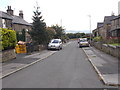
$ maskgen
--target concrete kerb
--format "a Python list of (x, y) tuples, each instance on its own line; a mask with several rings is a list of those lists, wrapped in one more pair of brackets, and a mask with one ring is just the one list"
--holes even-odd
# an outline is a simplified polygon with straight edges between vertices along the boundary
[(1, 78), (0, 76), (0, 79), (2, 79), (10, 75), (19, 71), (32, 65), (43, 60), (44, 59), (45, 59), (54, 54), (56, 52), (53, 52), (53, 53), (49, 55), (39, 59), (38, 60), (31, 63), (22, 67), (11, 72), (7, 74), (2, 76)]
[(107, 83), (107, 82), (102, 75), (95, 65), (93, 64), (90, 58), (87, 54), (84, 49), (82, 49), (88, 58), (89, 62), (90, 62), (97, 73), (100, 78), (100, 79), (105, 85), (112, 86), (118, 86), (120, 85), (112, 84)]

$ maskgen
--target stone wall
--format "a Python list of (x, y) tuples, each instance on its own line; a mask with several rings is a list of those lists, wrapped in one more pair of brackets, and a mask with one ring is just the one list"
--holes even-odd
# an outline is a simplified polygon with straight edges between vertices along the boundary
[(46, 46), (40, 45), (36, 45), (33, 47), (34, 51), (41, 51), (46, 49)]
[(17, 24), (13, 24), (13, 29), (16, 31), (20, 31), (24, 29), (26, 29), (31, 30), (31, 26), (23, 25)]
[(106, 53), (116, 57), (120, 59), (120, 46), (114, 46), (105, 44), (97, 43), (99, 42), (95, 43), (95, 41), (92, 45), (96, 48)]
[(2, 51), (2, 53), (0, 53), (0, 62), (3, 62), (16, 58), (16, 54), (14, 49), (12, 49), (8, 50)]

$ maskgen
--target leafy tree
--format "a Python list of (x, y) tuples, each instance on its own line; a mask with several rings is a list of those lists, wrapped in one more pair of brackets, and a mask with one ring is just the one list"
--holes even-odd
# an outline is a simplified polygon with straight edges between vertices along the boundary
[(52, 28), (52, 27), (48, 27), (46, 28), (47, 34), (48, 43), (51, 39), (53, 39), (56, 33), (55, 29)]
[(77, 38), (74, 36), (76, 35), (72, 33), (68, 33), (67, 35), (69, 38), (70, 39)]
[(83, 33), (68, 33), (67, 35), (70, 39), (77, 38), (85, 38), (87, 34)]
[(65, 34), (64, 29), (63, 30), (62, 26), (60, 26), (56, 24), (57, 25), (50, 26), (54, 29), (55, 29), (56, 34), (55, 34), (54, 38), (61, 38), (63, 34), (64, 35)]
[(46, 44), (47, 42), (47, 38), (46, 27), (46, 23), (45, 23), (43, 18), (42, 20), (41, 12), (39, 11), (39, 7), (37, 6), (36, 10), (34, 12), (33, 21), (32, 25), (32, 29), (33, 30), (29, 31), (29, 35), (30, 34), (32, 39), (34, 43), (39, 44)]
[(61, 42), (67, 42), (65, 41), (69, 39), (65, 32), (65, 29), (63, 27), (56, 24), (56, 25), (51, 26), (51, 28), (53, 28), (55, 30), (56, 34), (55, 33), (54, 38), (59, 38), (63, 41)]

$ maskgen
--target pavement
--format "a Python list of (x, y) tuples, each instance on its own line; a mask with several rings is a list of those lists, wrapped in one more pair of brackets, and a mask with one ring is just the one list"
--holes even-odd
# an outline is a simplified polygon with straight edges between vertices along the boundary
[(1, 64), (0, 65), (2, 65), (2, 67), (0, 69), (0, 79), (1, 79), (10, 75), (21, 70), (34, 64), (41, 61), (46, 58), (54, 54), (56, 51), (52, 51), (42, 50), (44, 51), (36, 52), (32, 53), (31, 55), (23, 54), (17, 54), (17, 58), (9, 61), (7, 61)]
[(100, 51), (99, 50), (94, 48), (95, 47), (85, 47), (87, 48), (83, 48), (83, 50), (86, 54), (90, 62), (94, 68), (98, 75), (100, 79), (101, 80), (102, 80), (105, 85), (114, 86), (120, 86), (119, 77), (120, 79), (120, 72), (119, 74), (120, 70), (120, 67), (118, 65), (120, 64), (120, 60), (119, 62), (118, 58), (112, 56)]
[[(44, 51), (34, 52), (30, 54), (32, 55), (24, 54), (17, 54), (16, 58), (17, 57), (18, 58), (9, 61), (3, 62), (5, 63), (0, 63), (0, 79), (1, 79), (10, 75), (23, 69), (32, 65), (45, 59), (46, 58), (47, 58), (52, 55), (56, 52), (58, 51), (53, 50), (55, 51), (42, 50)], [(65, 47), (71, 43), (69, 42), (65, 44), (63, 44), (63, 47)]]
[[(116, 86), (120, 85), (120, 81), (119, 83), (118, 79), (120, 75), (119, 73), (120, 69), (118, 66), (119, 60), (116, 58), (102, 52), (92, 47), (86, 47), (81, 49), (83, 49), (83, 50), (86, 54), (90, 62), (93, 66), (98, 75), (105, 85), (108, 85), (112, 86), (110, 85)], [(45, 51), (37, 52), (36, 52), (30, 55), (22, 54), (18, 54), (16, 59), (2, 63), (2, 67), (0, 69), (0, 79), (1, 79), (10, 75), (21, 70), (34, 64), (41, 61), (57, 52), (58, 51), (51, 51), (43, 50)], [(69, 42), (68, 44), (70, 44)]]

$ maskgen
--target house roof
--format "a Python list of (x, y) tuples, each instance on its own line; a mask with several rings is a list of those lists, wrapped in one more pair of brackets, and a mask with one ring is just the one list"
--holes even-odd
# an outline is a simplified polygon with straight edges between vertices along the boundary
[(111, 15), (113, 16), (105, 16), (104, 19), (104, 24), (111, 24), (111, 20), (112, 20), (118, 16)]
[(24, 20), (22, 17), (14, 15), (13, 16), (8, 14), (9, 13), (6, 13), (2, 11), (0, 11), (0, 18), (11, 19), (13, 24), (18, 24), (31, 26), (31, 24)]
[(97, 28), (102, 27), (103, 26), (103, 22), (98, 22), (97, 24)]
[(25, 21), (22, 17), (14, 15), (13, 17), (12, 15), (13, 20), (12, 23), (17, 24), (19, 24), (31, 26), (31, 24)]
[(4, 12), (0, 11), (0, 18), (11, 19), (12, 20), (14, 18), (10, 17), (12, 16)]
[(118, 16), (113, 19), (114, 20), (119, 19), (120, 17), (120, 16)]

